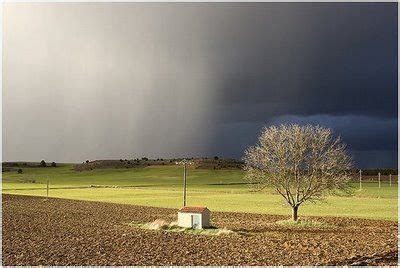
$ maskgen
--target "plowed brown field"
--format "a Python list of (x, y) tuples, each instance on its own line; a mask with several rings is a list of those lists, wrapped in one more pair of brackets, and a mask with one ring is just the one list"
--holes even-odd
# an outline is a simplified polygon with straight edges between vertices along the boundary
[(397, 222), (339, 218), (313, 218), (317, 220), (336, 225), (334, 229), (301, 229), (276, 225), (275, 222), (285, 217), (279, 216), (237, 213), (212, 213), (212, 225), (242, 232), (217, 236), (166, 232), (133, 228), (127, 224), (133, 221), (140, 223), (150, 222), (160, 218), (169, 221), (176, 221), (176, 210), (104, 203), (57, 199), (46, 200), (38, 197), (3, 195), (3, 236), (2, 241), (3, 265), (296, 265), (348, 264), (397, 265)]

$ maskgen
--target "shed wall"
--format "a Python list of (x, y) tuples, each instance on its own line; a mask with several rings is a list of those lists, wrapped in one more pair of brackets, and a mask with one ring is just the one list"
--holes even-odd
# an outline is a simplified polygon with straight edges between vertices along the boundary
[(191, 215), (193, 215), (193, 213), (186, 213), (178, 212), (178, 226), (187, 228), (191, 228)]
[(205, 228), (210, 227), (210, 212), (207, 210), (203, 212), (202, 217), (202, 228)]

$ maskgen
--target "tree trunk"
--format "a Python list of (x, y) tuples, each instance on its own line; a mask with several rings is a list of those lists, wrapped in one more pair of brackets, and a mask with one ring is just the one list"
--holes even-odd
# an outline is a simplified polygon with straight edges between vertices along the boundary
[(292, 219), (293, 221), (297, 221), (298, 219), (298, 206), (293, 206), (292, 209)]

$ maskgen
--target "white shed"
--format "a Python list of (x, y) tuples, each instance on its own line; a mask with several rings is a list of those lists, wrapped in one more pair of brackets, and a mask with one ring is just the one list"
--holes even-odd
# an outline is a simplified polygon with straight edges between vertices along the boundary
[(200, 229), (210, 227), (210, 210), (206, 207), (182, 207), (178, 212), (178, 226), (187, 228)]

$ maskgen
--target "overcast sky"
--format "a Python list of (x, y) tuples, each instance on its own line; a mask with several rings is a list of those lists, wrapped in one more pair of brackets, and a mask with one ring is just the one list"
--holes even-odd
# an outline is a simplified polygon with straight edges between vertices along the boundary
[(397, 167), (397, 3), (131, 3), (6, 3), (3, 12), (3, 160), (81, 162), (87, 159), (131, 158), (142, 157), (219, 156), (241, 158), (244, 148), (255, 143), (257, 136), (264, 125), (285, 123), (318, 124), (332, 128), (346, 144), (358, 167)]

